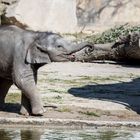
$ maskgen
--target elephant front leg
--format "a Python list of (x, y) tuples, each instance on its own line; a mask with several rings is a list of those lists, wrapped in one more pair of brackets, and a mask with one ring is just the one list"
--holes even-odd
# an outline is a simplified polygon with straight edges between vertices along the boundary
[(22, 110), (24, 106), (24, 109), (28, 111), (29, 115), (30, 113), (30, 104), (31, 106), (31, 114), (34, 115), (43, 115), (44, 111), (45, 113), (45, 108), (44, 110), (43, 105), (37, 89), (35, 85), (31, 84), (30, 84), (27, 82), (26, 84), (22, 85), (21, 89), (23, 94), (22, 97), (22, 108), (21, 108)]
[[(28, 116), (32, 114), (32, 110), (31, 106), (30, 101), (25, 95), (25, 93), (22, 93), (21, 100), (21, 105), (20, 114), (27, 116)], [(42, 112), (46, 112), (45, 111), (43, 108), (44, 111)]]
[(27, 114), (28, 111), (28, 114), (37, 115), (44, 115), (42, 114), (46, 111), (45, 110), (43, 107), (42, 101), (36, 86), (36, 72), (34, 68), (30, 65), (22, 64), (19, 63), (17, 66), (17, 62), (15, 66), (14, 64), (13, 73), (13, 80), (16, 86), (21, 90), (23, 95), (22, 95), (21, 112), (21, 113), (26, 114)]
[(7, 94), (9, 89), (13, 83), (12, 82), (12, 81), (2, 78), (0, 78), (0, 108), (3, 108), (3, 106), (5, 102), (5, 98)]
[[(43, 107), (43, 103), (42, 105), (41, 99), (40, 97), (34, 81), (34, 78), (28, 79), (29, 80), (25, 79), (28, 77), (26, 77), (19, 80), (16, 80), (15, 83), (19, 89), (21, 89), (23, 95), (22, 96), (22, 100), (21, 105), (22, 103), (21, 112), (22, 114), (27, 115), (25, 114), (40, 115), (44, 115), (42, 114), (46, 111), (45, 110)], [(30, 111), (31, 109), (31, 113)], [(29, 113), (27, 114), (27, 112)]]

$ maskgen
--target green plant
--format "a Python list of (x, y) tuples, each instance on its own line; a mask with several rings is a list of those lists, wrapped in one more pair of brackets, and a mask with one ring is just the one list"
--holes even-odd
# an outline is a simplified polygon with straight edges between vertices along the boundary
[(91, 35), (83, 33), (79, 32), (81, 33), (68, 34), (64, 34), (64, 36), (72, 36), (76, 39), (73, 41), (77, 42), (81, 42), (85, 41), (98, 44), (101, 43), (101, 44), (108, 43), (112, 42), (118, 39), (119, 36), (124, 35), (129, 35), (127, 34), (134, 32), (138, 32), (136, 31), (140, 32), (140, 26), (131, 26), (128, 24), (123, 24), (125, 25), (115, 26), (115, 27), (105, 31), (101, 34), (97, 34)]
[(85, 40), (89, 42), (96, 43), (96, 44), (100, 43), (104, 44), (102, 43), (107, 43), (115, 41), (119, 36), (124, 35), (129, 35), (127, 34), (134, 32), (138, 32), (136, 31), (140, 32), (140, 26), (131, 26), (127, 24), (119, 26), (117, 26), (114, 28), (112, 28), (106, 31), (101, 34), (89, 36), (85, 37)]

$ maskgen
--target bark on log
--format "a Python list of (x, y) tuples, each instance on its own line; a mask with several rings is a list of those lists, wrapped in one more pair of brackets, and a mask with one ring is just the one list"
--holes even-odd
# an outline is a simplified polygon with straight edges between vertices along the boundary
[(127, 36), (119, 37), (119, 39), (115, 42), (104, 44), (93, 44), (93, 49), (88, 48), (90, 47), (84, 48), (84, 49), (80, 51), (75, 54), (76, 58), (76, 61), (80, 61), (93, 62), (95, 60), (106, 60), (123, 61), (128, 62), (132, 61), (136, 62), (140, 62), (140, 33), (134, 33)]

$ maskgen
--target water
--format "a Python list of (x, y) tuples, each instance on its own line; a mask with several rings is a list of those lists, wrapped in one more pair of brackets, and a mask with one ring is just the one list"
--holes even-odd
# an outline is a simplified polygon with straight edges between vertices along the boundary
[(106, 129), (86, 129), (76, 130), (70, 129), (72, 130), (64, 129), (43, 129), (32, 128), (28, 129), (22, 128), (24, 129), (19, 128), (15, 129), (9, 128), (3, 128), (5, 129), (0, 129), (0, 140), (140, 140), (140, 131), (136, 130), (124, 130)]

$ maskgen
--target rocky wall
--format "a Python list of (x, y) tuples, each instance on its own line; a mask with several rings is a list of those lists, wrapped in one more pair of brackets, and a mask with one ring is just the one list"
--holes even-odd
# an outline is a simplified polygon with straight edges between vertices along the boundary
[(90, 24), (90, 25), (97, 24), (105, 25), (105, 24), (109, 25), (114, 24), (119, 24), (132, 23), (137, 24), (135, 23), (140, 23), (140, 1), (138, 0), (77, 0), (77, 17), (79, 25)]
[(25, 28), (29, 28), (33, 30), (38, 30), (45, 31), (47, 30), (57, 32), (76, 32), (82, 30), (87, 30), (89, 29), (94, 31), (99, 29), (100, 30), (112, 27), (116, 25), (124, 24), (126, 23), (135, 24), (139, 24), (140, 22), (140, 0), (44, 0), (35, 0), (37, 1), (31, 0), (0, 0), (0, 15), (2, 15), (2, 24), (15, 24), (18, 26)]

